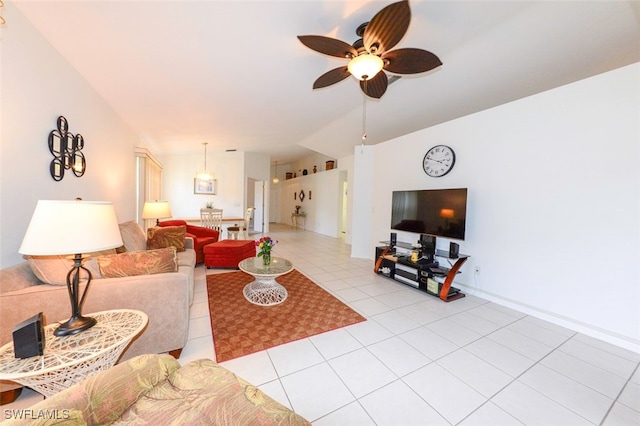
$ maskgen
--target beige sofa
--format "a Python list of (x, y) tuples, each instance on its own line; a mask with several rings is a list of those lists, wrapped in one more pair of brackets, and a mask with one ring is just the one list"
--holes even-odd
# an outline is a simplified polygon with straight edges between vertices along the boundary
[[(8, 413), (6, 425), (117, 425), (121, 424), (154, 425), (311, 425), (307, 420), (271, 398), (255, 387), (224, 368), (207, 359), (194, 361), (181, 367), (176, 360), (167, 355), (142, 355), (91, 377), (33, 406), (19, 419)], [(48, 413), (50, 418), (38, 417), (40, 413)]]
[[(189, 309), (193, 300), (195, 256), (192, 239), (184, 238), (185, 250), (177, 253), (177, 271), (115, 278), (103, 278), (94, 276), (84, 305), (83, 314), (113, 309), (135, 309), (145, 312), (149, 318), (147, 327), (125, 352), (122, 359), (127, 359), (141, 354), (170, 352), (177, 357), (187, 341), (189, 321)], [(37, 278), (30, 263), (26, 261), (0, 271), (0, 344), (11, 342), (13, 327), (28, 318), (40, 312), (44, 313), (46, 325), (69, 319), (71, 312), (67, 286), (46, 284)], [(135, 222), (128, 222), (120, 225), (125, 249), (130, 252), (146, 246), (146, 234)], [(12, 389), (6, 381), (0, 390)], [(85, 288), (81, 284), (81, 292)]]

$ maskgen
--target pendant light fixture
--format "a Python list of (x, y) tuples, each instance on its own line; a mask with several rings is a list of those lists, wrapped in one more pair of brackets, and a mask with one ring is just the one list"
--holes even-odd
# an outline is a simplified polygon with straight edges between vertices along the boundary
[(203, 143), (204, 147), (204, 171), (198, 172), (196, 174), (196, 178), (201, 181), (213, 181), (214, 179), (214, 174), (212, 173), (207, 172), (207, 142)]
[(277, 161), (275, 161), (275, 171), (274, 178), (272, 180), (273, 184), (278, 184), (279, 182), (279, 180), (277, 172)]

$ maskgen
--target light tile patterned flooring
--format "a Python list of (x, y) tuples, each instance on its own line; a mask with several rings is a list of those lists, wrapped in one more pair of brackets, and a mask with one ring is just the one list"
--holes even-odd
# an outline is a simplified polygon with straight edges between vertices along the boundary
[[(297, 269), (366, 317), (368, 321), (222, 363), (222, 364), (317, 425), (609, 425), (640, 425), (640, 354), (586, 336), (473, 296), (447, 303), (412, 288), (373, 274), (373, 261), (350, 258), (350, 247), (337, 239), (272, 223), (270, 235), (280, 241), (273, 254), (291, 260)], [(208, 270), (201, 266), (196, 269), (196, 291), (191, 313), (189, 339), (180, 360), (183, 364), (197, 358), (215, 358), (209, 320), (205, 275), (228, 271)], [(4, 409), (32, 403), (28, 393)]]

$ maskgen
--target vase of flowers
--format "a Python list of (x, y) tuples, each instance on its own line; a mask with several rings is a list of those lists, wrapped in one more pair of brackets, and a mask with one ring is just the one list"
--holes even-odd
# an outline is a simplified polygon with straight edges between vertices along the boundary
[(254, 241), (258, 251), (257, 257), (262, 257), (263, 261), (263, 265), (269, 265), (271, 262), (271, 249), (277, 244), (277, 240), (275, 240), (268, 236), (262, 237), (258, 240)]

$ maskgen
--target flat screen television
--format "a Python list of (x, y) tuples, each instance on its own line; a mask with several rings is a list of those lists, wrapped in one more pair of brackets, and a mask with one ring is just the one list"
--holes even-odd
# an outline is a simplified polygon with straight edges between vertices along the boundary
[(398, 191), (393, 191), (392, 202), (391, 229), (423, 234), (428, 234), (447, 238), (464, 240), (465, 235), (467, 188), (458, 188), (456, 189), (420, 190)]

